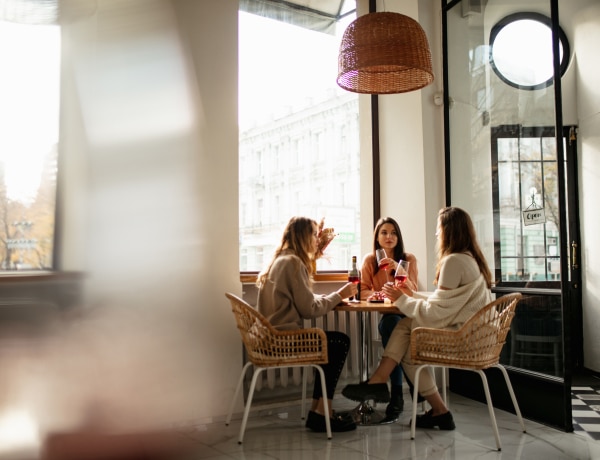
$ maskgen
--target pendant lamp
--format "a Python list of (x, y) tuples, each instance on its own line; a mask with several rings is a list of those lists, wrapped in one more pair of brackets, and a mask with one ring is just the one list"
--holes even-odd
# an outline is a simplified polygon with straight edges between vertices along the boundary
[(360, 16), (347, 27), (342, 38), (338, 60), (338, 73), (337, 82), (340, 87), (351, 92), (373, 94), (384, 94), (403, 93), (423, 88), (434, 81), (432, 66), (431, 53), (426, 35), (419, 23), (410, 17), (395, 12), (376, 12)]

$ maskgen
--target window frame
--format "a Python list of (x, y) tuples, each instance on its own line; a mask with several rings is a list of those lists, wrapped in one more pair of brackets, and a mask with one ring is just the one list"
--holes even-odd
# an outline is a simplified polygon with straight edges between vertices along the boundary
[[(518, 12), (504, 17), (493, 26), (490, 32), (489, 45), (489, 63), (494, 72), (503, 82), (512, 87), (523, 90), (537, 90), (552, 86), (554, 79), (553, 73), (546, 81), (532, 85), (524, 85), (514, 81), (507, 77), (497, 66), (493, 56), (494, 48), (494, 44), (500, 32), (506, 27), (519, 21), (527, 20), (539, 22), (548, 28), (551, 36), (552, 32), (552, 19), (540, 13), (532, 12)], [(563, 52), (560, 65), (560, 71), (561, 77), (564, 76), (570, 62), (570, 46), (567, 37), (562, 28), (558, 28), (559, 39)]]

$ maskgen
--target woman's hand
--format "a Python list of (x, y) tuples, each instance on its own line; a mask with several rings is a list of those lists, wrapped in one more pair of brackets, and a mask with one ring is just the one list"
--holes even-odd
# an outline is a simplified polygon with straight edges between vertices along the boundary
[(388, 257), (384, 257), (386, 258), (381, 259), (378, 264), (380, 271), (381, 269), (386, 270), (387, 274), (391, 274), (391, 270), (395, 270), (397, 266), (397, 263), (393, 260), (395, 259)]
[(412, 290), (405, 285), (401, 287), (396, 287), (395, 283), (388, 282), (383, 285), (382, 290), (386, 297), (390, 299), (393, 303), (402, 295), (407, 295), (412, 297)]
[(358, 289), (356, 284), (349, 282), (337, 291), (343, 299), (346, 299), (357, 294)]

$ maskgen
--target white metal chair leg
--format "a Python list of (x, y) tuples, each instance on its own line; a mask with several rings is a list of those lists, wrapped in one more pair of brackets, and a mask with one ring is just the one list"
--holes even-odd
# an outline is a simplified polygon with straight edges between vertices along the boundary
[(308, 375), (309, 367), (303, 367), (302, 370), (302, 389), (301, 418), (303, 421), (306, 417), (306, 397), (307, 389)]
[(227, 418), (225, 423), (227, 427), (231, 420), (236, 401), (242, 387), (244, 378), (248, 367), (252, 365), (252, 362), (247, 362), (244, 366), (241, 373), (236, 389), (231, 402)]
[(506, 370), (503, 365), (497, 364), (499, 365), (494, 366), (501, 370), (503, 374), (514, 408), (518, 419), (522, 427), (523, 433), (526, 433), (526, 430), (523, 418), (516, 398), (510, 379)]
[(449, 403), (447, 393), (447, 381), (446, 377), (447, 369), (442, 367), (441, 369), (442, 371), (442, 388), (443, 400), (447, 408), (449, 409)]
[(257, 379), (260, 373), (265, 368), (255, 367), (249, 390), (248, 398), (245, 407), (242, 422), (240, 429), (238, 444), (242, 444), (246, 426), (252, 401)]
[(331, 426), (329, 414), (329, 405), (326, 384), (325, 375), (323, 369), (318, 365), (310, 365), (316, 368), (319, 373), (321, 382), (322, 396), (324, 404), (324, 408), (326, 427), (327, 437), (330, 441), (332, 438)]
[(481, 370), (475, 370), (480, 376), (482, 380), (483, 385), (489, 412), (491, 422), (495, 437), (497, 449), (499, 451), (501, 451), (501, 446), (499, 433), (494, 411), (493, 405), (490, 394), (488, 382), (484, 372)]
[(411, 440), (415, 440), (416, 428), (416, 423), (418, 400), (418, 389), (419, 381), (421, 370), (428, 365), (421, 365), (416, 369), (414, 383), (413, 381), (414, 387), (413, 392), (412, 405), (411, 432), (410, 431)]
[[(304, 419), (306, 414), (306, 397), (308, 377), (308, 373), (311, 367), (316, 368), (319, 373), (324, 403), (324, 410), (325, 414), (329, 414), (329, 404), (327, 396), (327, 392), (325, 376), (323, 369), (318, 365), (312, 365), (302, 366), (303, 377), (302, 388), (302, 419)], [(251, 382), (240, 429), (238, 443), (242, 444), (249, 414), (256, 385), (260, 372), (268, 368), (255, 367)], [(241, 390), (246, 372), (253, 363), (249, 362), (244, 365), (232, 400), (226, 420), (226, 425), (230, 424), (235, 403)], [(330, 419), (327, 415), (326, 420), (326, 431), (328, 440), (332, 439), (332, 435)]]
[[(497, 450), (501, 452), (501, 444), (499, 432), (490, 391), (487, 379), (483, 370), (472, 370), (479, 374), (481, 378), (488, 408), (490, 419), (495, 438)], [(421, 371), (429, 365), (420, 365), (416, 370), (415, 374), (412, 407), (411, 430), (410, 434), (411, 440), (415, 440), (416, 430), (416, 425), (418, 388)], [(525, 426), (515, 394), (506, 369), (501, 365), (497, 365), (503, 375), (518, 419), (524, 433), (526, 432)], [(442, 390), (444, 403), (448, 406), (446, 374), (446, 368), (442, 368)]]

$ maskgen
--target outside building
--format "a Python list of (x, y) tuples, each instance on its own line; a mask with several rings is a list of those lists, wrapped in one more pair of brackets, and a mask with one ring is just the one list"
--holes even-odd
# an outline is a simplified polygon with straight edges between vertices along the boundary
[(332, 90), (330, 98), (318, 102), (307, 101), (306, 108), (280, 117), (268, 123), (240, 133), (240, 271), (260, 271), (271, 256), (280, 239), (284, 226), (293, 215), (304, 215), (318, 220), (325, 217), (325, 226), (333, 227), (338, 235), (330, 245), (324, 258), (318, 261), (318, 270), (346, 270), (353, 254), (361, 258), (359, 226), (360, 218), (360, 201), (358, 99), (355, 94), (335, 94)]

